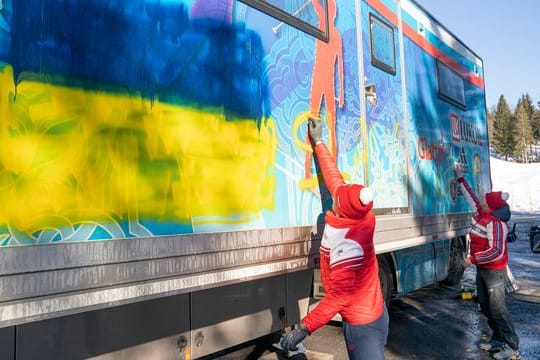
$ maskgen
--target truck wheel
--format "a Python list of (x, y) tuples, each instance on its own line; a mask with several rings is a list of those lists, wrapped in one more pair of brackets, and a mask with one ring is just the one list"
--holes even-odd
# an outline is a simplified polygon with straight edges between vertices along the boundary
[(463, 264), (463, 256), (465, 252), (465, 239), (462, 237), (458, 237), (453, 239), (452, 239), (450, 248), (449, 265), (448, 273), (447, 277), (443, 282), (448, 285), (453, 286), (459, 284), (463, 276), (465, 268)]
[(389, 307), (390, 302), (392, 298), (393, 282), (392, 267), (390, 264), (389, 259), (386, 255), (377, 256), (379, 267), (379, 276), (384, 300), (387, 307)]

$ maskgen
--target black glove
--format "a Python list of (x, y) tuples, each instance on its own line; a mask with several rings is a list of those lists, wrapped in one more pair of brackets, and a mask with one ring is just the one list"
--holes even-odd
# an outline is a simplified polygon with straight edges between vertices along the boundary
[(303, 341), (309, 334), (304, 324), (301, 322), (293, 327), (295, 328), (280, 339), (280, 345), (285, 352), (294, 351), (298, 350), (297, 345)]
[(310, 118), (308, 120), (308, 130), (309, 136), (312, 142), (313, 146), (315, 146), (317, 142), (323, 141), (322, 140), (322, 121), (316, 119)]

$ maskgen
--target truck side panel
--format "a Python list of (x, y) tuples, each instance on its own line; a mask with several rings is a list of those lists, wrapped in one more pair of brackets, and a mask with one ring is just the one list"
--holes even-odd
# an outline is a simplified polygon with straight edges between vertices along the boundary
[[(0, 60), (3, 64), (0, 71), (0, 111), (2, 118), (1, 196), (6, 210), (0, 213), (1, 246), (45, 244), (60, 242), (152, 236), (289, 225), (288, 209), (276, 203), (276, 147), (278, 143), (276, 121), (270, 118), (270, 91), (264, 74), (266, 49), (260, 34), (227, 16), (235, 2), (212, 2), (202, 9), (201, 1), (175, 1), (162, 3), (150, 1), (61, 2), (50, 0), (33, 2), (5, 1), (1, 17), (9, 26), (2, 29), (2, 48), (10, 49)], [(258, 14), (271, 34), (270, 16)], [(261, 213), (268, 209), (271, 214), (268, 225)]]
[(409, 195), (407, 171), (408, 152), (406, 140), (406, 128), (404, 110), (403, 84), (404, 80), (401, 64), (400, 39), (400, 34), (397, 22), (399, 10), (398, 3), (393, 0), (384, 1), (361, 1), (361, 23), (362, 31), (363, 76), (366, 88), (374, 84), (377, 98), (376, 103), (365, 101), (365, 117), (368, 141), (366, 147), (368, 184), (375, 192), (375, 203), (378, 208), (393, 209), (398, 209), (402, 212), (408, 212), (409, 202)]
[[(401, 152), (402, 159), (395, 157), (395, 175), (406, 177), (405, 167), (399, 168), (409, 160), (409, 179), (403, 183), (408, 185), (411, 206), (409, 210), (414, 218), (467, 211), (468, 207), (460, 198), (452, 168), (455, 163), (460, 163), (471, 176), (477, 192), (487, 191), (490, 187), (488, 142), (482, 60), (445, 28), (412, 1), (372, 1), (362, 2), (363, 51), (366, 86), (373, 84), (377, 87), (377, 105), (366, 102), (366, 111), (370, 132), (382, 123), (395, 123), (394, 129), (396, 133), (403, 129), (407, 132), (386, 141), (383, 135), (366, 143), (370, 153), (369, 163), (384, 163), (372, 151), (378, 147), (384, 150), (385, 156), (392, 158), (392, 150), (400, 147), (400, 138), (408, 144)], [(433, 236), (422, 244), (410, 238), (408, 247), (393, 247), (397, 281), (397, 293), (403, 294), (445, 278), (449, 268), (448, 260), (450, 247), (449, 237)], [(376, 173), (376, 167), (369, 165), (368, 173)], [(402, 53), (398, 44), (401, 37), (403, 45)], [(375, 179), (384, 179), (382, 171)], [(389, 194), (391, 190), (384, 185), (383, 190)], [(401, 98), (407, 107), (400, 108)], [(403, 54), (403, 66), (399, 63)]]
[(482, 60), (465, 46), (443, 27), (412, 2), (405, 1), (402, 13), (403, 21), (405, 61), (409, 122), (409, 135), (412, 168), (411, 179), (413, 206), (413, 214), (426, 215), (469, 210), (459, 195), (454, 178), (453, 167), (454, 163), (461, 163), (474, 188), (479, 193), (488, 191), (491, 185), (490, 180), (486, 109)]
[[(9, 212), (0, 213), (1, 246), (45, 244), (61, 242), (312, 225), (321, 211), (310, 148), (305, 139), (306, 116), (319, 116), (328, 123), (326, 137), (347, 180), (372, 184), (377, 194), (376, 208), (408, 207), (401, 69), (397, 66), (395, 76), (379, 71), (365, 59), (367, 81), (379, 79), (379, 106), (370, 108), (363, 119), (358, 53), (370, 54), (367, 4), (362, 1), (363, 46), (358, 51), (356, 4), (339, 1), (322, 2), (324, 11), (319, 16), (312, 6), (300, 7), (300, 2), (279, 5), (312, 25), (327, 23), (332, 36), (325, 41), (283, 23), (240, 2), (175, 1), (164, 3), (137, 1), (74, 3), (65, 6), (53, 0), (43, 0), (29, 4), (6, 0), (0, 14), (7, 25), (2, 31), (2, 58), (0, 106), (2, 113), (2, 197)], [(394, 45), (397, 50), (399, 37), (395, 28)], [(400, 52), (395, 50), (396, 64), (400, 64)]]
[[(62, 357), (90, 349), (93, 356), (127, 357), (153, 350), (153, 339), (141, 337), (137, 329), (128, 328), (117, 339), (125, 348), (102, 349), (81, 338), (79, 349), (48, 346), (63, 341), (67, 323), (78, 329), (90, 329), (97, 338), (109, 326), (102, 313), (119, 321), (141, 311), (156, 315), (154, 320), (146, 317), (134, 325), (150, 328), (164, 317), (154, 305), (169, 308), (178, 299), (177, 317), (163, 322), (176, 330), (159, 335), (159, 325), (148, 334), (169, 350), (175, 336), (186, 335), (197, 357), (282, 327), (283, 311), (291, 323), (305, 313), (312, 269), (316, 263), (324, 212), (332, 203), (319, 181), (305, 133), (308, 116), (320, 117), (325, 123), (324, 137), (347, 181), (365, 183), (376, 188), (376, 210), (387, 212), (377, 218), (376, 247), (379, 254), (422, 245), (431, 260), (417, 265), (429, 272), (422, 283), (439, 277), (444, 260), (430, 243), (464, 234), (468, 227), (464, 204), (455, 207), (443, 184), (451, 180), (444, 163), (435, 166), (420, 155), (438, 135), (429, 128), (449, 106), (439, 103), (432, 83), (404, 87), (410, 76), (406, 57), (416, 57), (410, 68), (421, 74), (424, 61), (433, 69), (434, 57), (400, 38), (399, 7), (395, 0), (245, 1), (201, 0), (29, 1), (0, 0), (0, 199), (0, 328), (7, 328), (0, 338), (24, 344), (18, 357), (34, 357), (36, 350), (28, 345), (33, 337), (43, 334), (43, 346)], [(391, 28), (394, 38), (378, 37), (394, 49), (395, 75), (371, 64), (371, 12), (381, 21), (376, 36)], [(485, 121), (478, 109), (457, 109), (457, 125)], [(440, 128), (447, 144), (471, 137), (470, 132), (456, 131), (450, 139), (450, 127), (445, 122)], [(372, 80), (377, 86), (379, 105), (367, 104), (365, 86)], [(463, 146), (467, 162), (472, 152), (484, 149), (476, 143)], [(260, 324), (250, 335), (244, 325), (258, 319)], [(149, 348), (126, 340), (131, 333)], [(465, 61), (437, 42), (455, 61)], [(243, 329), (227, 338), (222, 329)], [(272, 8), (266, 14), (247, 4)], [(448, 164), (456, 154), (448, 152), (442, 157)], [(223, 312), (206, 314), (223, 303)], [(388, 52), (377, 54), (384, 66)], [(430, 192), (428, 183), (435, 182), (437, 192)], [(474, 169), (487, 170), (482, 161)], [(417, 98), (410, 95), (414, 90), (423, 93)]]
[[(0, 11), (3, 21), (0, 77), (1, 151), (1, 194), (6, 210), (0, 213), (0, 246), (29, 245), (76, 241), (302, 226), (313, 224), (322, 210), (309, 146), (305, 140), (307, 115), (319, 116), (328, 122), (327, 140), (348, 180), (365, 182), (361, 133), (355, 7), (345, 1), (326, 1), (319, 16), (313, 6), (302, 7), (299, 1), (276, 4), (316, 26), (328, 23), (333, 34), (328, 43), (237, 1), (175, 1), (159, 3), (148, 1), (61, 2), (46, 0), (28, 3), (8, 0)], [(386, 206), (383, 194), (379, 206)]]

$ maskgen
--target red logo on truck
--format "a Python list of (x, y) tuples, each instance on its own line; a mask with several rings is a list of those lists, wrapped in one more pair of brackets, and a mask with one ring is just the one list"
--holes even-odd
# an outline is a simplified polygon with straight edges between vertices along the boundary
[(419, 157), (423, 160), (436, 161), (440, 160), (444, 154), (444, 145), (442, 141), (438, 143), (429, 143), (425, 137), (421, 137), (418, 141), (418, 149), (417, 147)]
[(460, 142), (461, 138), (460, 133), (461, 135), (461, 129), (459, 116), (451, 113), (450, 116), (451, 124), (452, 136), (452, 140), (458, 142)]
[(483, 133), (477, 124), (469, 122), (463, 120), (456, 114), (451, 113), (450, 117), (452, 136), (452, 140), (455, 142), (464, 142), (475, 145), (479, 146), (483, 146)]

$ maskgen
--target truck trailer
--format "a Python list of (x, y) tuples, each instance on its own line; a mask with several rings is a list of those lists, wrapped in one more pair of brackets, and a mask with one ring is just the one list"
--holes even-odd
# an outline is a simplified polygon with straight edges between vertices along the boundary
[(375, 243), (385, 301), (442, 280), (456, 285), (464, 271), (461, 262), (470, 215), (451, 168), (458, 162), (477, 193), (491, 189), (483, 60), (414, 0), (0, 0), (0, 201), (0, 358), (5, 360), (54, 359), (199, 359), (297, 323), (323, 294), (317, 269), (324, 216), (332, 201), (319, 175), (306, 132), (309, 116), (324, 120), (324, 138), (346, 181), (365, 184), (374, 191), (376, 222)]

